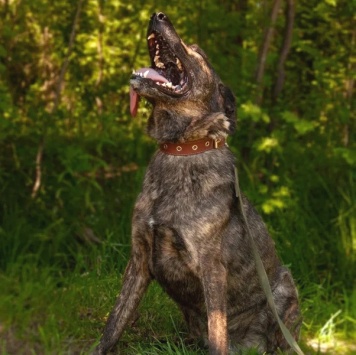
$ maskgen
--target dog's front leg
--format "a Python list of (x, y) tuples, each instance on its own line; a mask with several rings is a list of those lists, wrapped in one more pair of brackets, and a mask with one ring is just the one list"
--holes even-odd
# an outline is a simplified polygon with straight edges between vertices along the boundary
[(220, 260), (211, 261), (211, 257), (206, 257), (202, 264), (203, 275), (202, 276), (205, 300), (207, 310), (208, 326), (209, 351), (210, 355), (226, 355), (228, 348), (227, 321), (226, 303), (227, 289), (227, 272)]

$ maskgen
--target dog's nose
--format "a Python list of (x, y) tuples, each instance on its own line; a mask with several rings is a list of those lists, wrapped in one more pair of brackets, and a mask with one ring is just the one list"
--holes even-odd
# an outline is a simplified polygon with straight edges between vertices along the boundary
[(158, 13), (153, 13), (151, 17), (151, 20), (153, 20), (157, 19), (159, 21), (163, 21), (167, 19), (167, 16), (162, 12), (156, 12)]
[(172, 23), (170, 21), (168, 16), (162, 12), (157, 12), (152, 14), (149, 24), (148, 29), (148, 35), (150, 35), (152, 31), (157, 31), (161, 33), (162, 33), (162, 31), (166, 32), (168, 31), (168, 27), (166, 26), (171, 26), (171, 31), (174, 31)]
[(164, 13), (160, 12), (158, 13), (157, 14), (157, 19), (161, 21), (162, 21), (166, 19), (166, 15)]

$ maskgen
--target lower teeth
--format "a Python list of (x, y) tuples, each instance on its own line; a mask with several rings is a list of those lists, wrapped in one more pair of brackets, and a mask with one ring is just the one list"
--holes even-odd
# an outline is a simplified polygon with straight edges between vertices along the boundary
[[(182, 85), (178, 84), (179, 85), (173, 85), (171, 82), (163, 83), (156, 81), (158, 82), (155, 82), (157, 85), (162, 86), (176, 92), (181, 90), (182, 89)], [(148, 71), (144, 72), (145, 73), (137, 72), (133, 71), (133, 74), (136, 75), (137, 75), (143, 78), (146, 78), (148, 74)]]

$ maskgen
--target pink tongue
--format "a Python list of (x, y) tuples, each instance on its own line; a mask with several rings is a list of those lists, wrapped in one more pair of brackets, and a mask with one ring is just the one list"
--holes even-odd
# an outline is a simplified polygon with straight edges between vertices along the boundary
[[(136, 71), (136, 73), (142, 74), (142, 76), (148, 79), (150, 79), (156, 82), (160, 82), (165, 83), (169, 81), (152, 68), (142, 68)], [(131, 85), (130, 88), (130, 112), (133, 117), (135, 117), (137, 113), (139, 98), (139, 96), (135, 91)]]
[(132, 117), (135, 117), (137, 113), (138, 108), (139, 96), (134, 90), (131, 85), (130, 87), (130, 112)]

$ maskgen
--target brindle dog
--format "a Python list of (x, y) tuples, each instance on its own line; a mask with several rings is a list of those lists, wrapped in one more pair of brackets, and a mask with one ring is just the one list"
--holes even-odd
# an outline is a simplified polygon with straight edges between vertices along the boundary
[[(146, 173), (142, 191), (137, 200), (134, 211), (132, 225), (132, 246), (131, 257), (125, 272), (122, 290), (110, 315), (96, 353), (105, 354), (116, 344), (126, 326), (134, 316), (135, 310), (151, 280), (156, 279), (167, 293), (180, 307), (193, 337), (203, 339), (209, 347), (210, 354), (226, 354), (240, 349), (254, 347), (260, 352), (274, 353), (289, 348), (267, 303), (258, 278), (250, 244), (235, 195), (234, 158), (227, 145), (216, 144), (212, 149), (192, 155), (173, 155), (164, 151), (168, 144), (174, 149), (210, 138), (216, 142), (221, 141), (235, 130), (235, 100), (233, 94), (221, 81), (208, 62), (205, 53), (196, 45), (188, 46), (180, 39), (165, 13), (152, 14), (148, 29), (148, 47), (151, 59), (151, 67), (141, 69), (131, 76), (131, 114), (136, 115), (139, 95), (144, 97), (154, 106), (148, 122), (148, 132), (161, 146), (152, 159)], [(280, 317), (297, 340), (300, 326), (300, 315), (296, 288), (290, 273), (278, 260), (274, 245), (262, 220), (245, 196), (241, 196), (247, 218), (266, 270)]]

